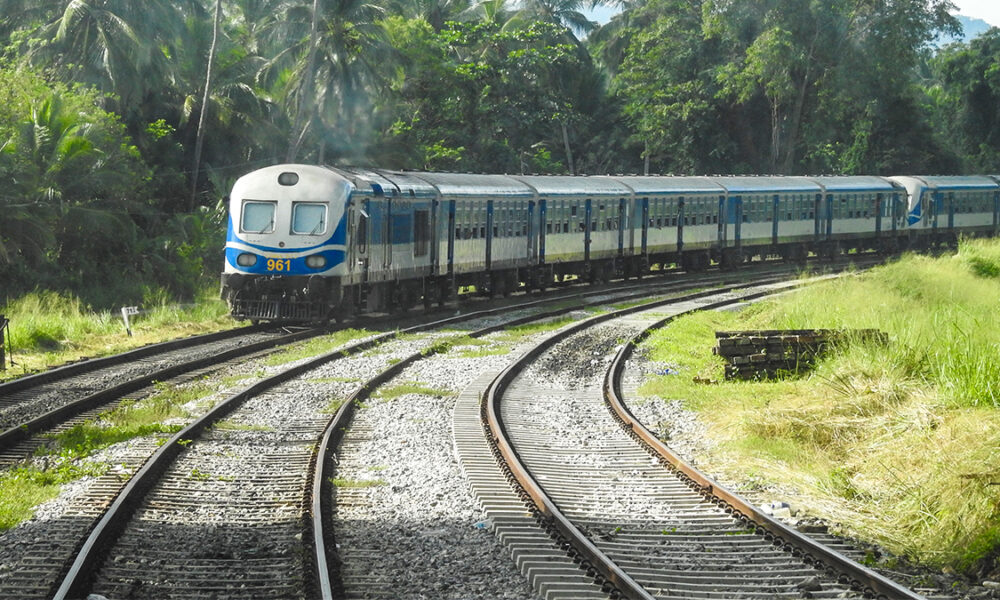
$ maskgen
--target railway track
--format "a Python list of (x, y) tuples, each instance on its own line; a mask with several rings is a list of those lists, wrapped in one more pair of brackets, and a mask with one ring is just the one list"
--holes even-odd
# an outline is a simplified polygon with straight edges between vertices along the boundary
[[(778, 523), (677, 459), (652, 435), (632, 420), (616, 392), (624, 355), (614, 360), (611, 373), (602, 379), (601, 370), (618, 339), (629, 339), (674, 315), (733, 302), (734, 298), (715, 293), (681, 302), (672, 301), (657, 309), (596, 317), (566, 329), (540, 343), (488, 384), (481, 409), (494, 455), (502, 456), (507, 478), (516, 482), (517, 495), (531, 507), (532, 518), (517, 513), (519, 502), (503, 491), (495, 475), (473, 474), (470, 479), (483, 478), (480, 501), (498, 514), (497, 535), (508, 542), (514, 556), (547, 556), (542, 564), (521, 564), (535, 587), (545, 597), (707, 598), (856, 597), (919, 598), (914, 592), (869, 570), (836, 551)], [(482, 464), (483, 449), (465, 423), (466, 451)], [(556, 538), (555, 548), (569, 548), (570, 557), (557, 569), (558, 554), (539, 531)], [(574, 562), (580, 564), (587, 576), (568, 582), (565, 578)], [(652, 454), (632, 438), (633, 434), (659, 450)], [(460, 408), (467, 419), (475, 411), (460, 401)], [(603, 390), (618, 413), (608, 412)], [(783, 285), (756, 292), (776, 293)], [(581, 357), (593, 357), (581, 368)]]
[[(416, 363), (454, 346), (457, 332), (445, 330), (385, 342), (381, 349), (340, 349), (294, 367), (266, 383), (257, 384), (230, 398), (231, 407), (218, 406), (199, 424), (193, 424), (156, 450), (166, 456), (161, 464), (125, 461), (110, 475), (106, 496), (74, 506), (73, 518), (59, 521), (68, 532), (59, 553), (40, 548), (26, 562), (36, 583), (52, 582), (52, 564), (61, 572), (74, 563), (53, 597), (76, 598), (93, 591), (109, 598), (430, 597), (406, 594), (407, 585), (418, 588), (425, 584), (394, 580), (385, 573), (401, 572), (398, 561), (384, 564), (387, 555), (401, 555), (411, 542), (418, 550), (426, 537), (450, 536), (452, 520), (438, 491), (406, 508), (423, 518), (442, 511), (434, 528), (417, 532), (403, 519), (392, 520), (383, 545), (372, 544), (374, 522), (352, 518), (352, 509), (394, 502), (432, 486), (399, 486), (378, 480), (382, 470), (391, 471), (412, 457), (382, 458), (383, 464), (370, 464), (368, 446), (396, 438), (399, 419), (373, 417), (377, 409), (400, 404), (371, 396), (380, 386), (406, 379)], [(468, 415), (476, 415), (478, 403), (465, 392), (455, 405), (454, 442), (482, 506), (493, 508), (488, 517), (466, 507), (461, 535), (472, 536), (473, 556), (450, 556), (413, 558), (412, 573), (431, 567), (426, 579), (438, 582), (428, 593), (435, 597), (468, 597), (468, 584), (453, 585), (456, 575), (440, 573), (454, 564), (478, 560), (478, 573), (460, 575), (462, 581), (482, 579), (479, 597), (531, 598), (532, 591), (497, 559), (512, 552), (516, 566), (545, 597), (588, 598), (618, 594), (617, 588), (607, 582), (594, 587), (594, 576), (566, 557), (565, 540), (554, 544), (523, 505), (510, 507), (506, 482), (498, 473), (478, 425), (470, 427)], [(443, 379), (454, 394), (478, 377), (480, 385), (510, 362), (507, 355), (494, 359), (476, 358), (473, 373)], [(498, 309), (491, 315), (465, 315), (483, 326), (467, 335), (474, 340), (513, 321), (514, 315), (497, 316), (508, 309)], [(37, 593), (7, 584), (0, 567), (0, 591), (16, 597), (50, 597), (39, 583)], [(97, 552), (66, 559), (66, 547), (74, 547), (97, 521), (83, 548)], [(427, 424), (411, 428), (406, 455), (417, 450)], [(522, 544), (512, 550), (482, 537), (494, 529), (502, 543)], [(562, 301), (564, 313), (580, 307), (580, 296)], [(370, 407), (348, 428), (351, 411), (366, 404)], [(446, 393), (435, 400), (439, 414), (451, 401)], [(609, 303), (626, 301), (629, 295), (605, 293)], [(407, 394), (408, 402), (426, 400), (426, 391)], [(626, 540), (623, 519), (611, 536)], [(336, 418), (329, 420), (330, 403), (341, 404)], [(602, 535), (601, 521), (583, 524)], [(504, 580), (502, 597), (491, 587)], [(375, 484), (355, 487), (354, 483), (373, 479)], [(809, 588), (814, 584), (807, 578), (797, 582)], [(337, 437), (349, 431), (340, 447)], [(94, 506), (111, 506), (107, 513)]]
[[(305, 469), (294, 469), (296, 475), (286, 476), (288, 466), (306, 463), (324, 420), (320, 396), (328, 392), (331, 383), (320, 378), (311, 392), (277, 393), (263, 391), (322, 363), (343, 357), (340, 350), (238, 394), (158, 447), (152, 460), (142, 462), (152, 451), (140, 444), (94, 485), (97, 491), (71, 505), (68, 518), (60, 520), (58, 532), (25, 551), (14, 576), (0, 577), (0, 591), (19, 597), (50, 597), (46, 588), (71, 561), (74, 565), (54, 597), (75, 597), (90, 586), (109, 591), (110, 597), (162, 597), (163, 584), (192, 573), (192, 559), (231, 565), (250, 564), (250, 570), (232, 574), (204, 568), (193, 585), (169, 585), (187, 595), (207, 589), (209, 594), (246, 594), (248, 588), (272, 597), (287, 597), (288, 587), (274, 587), (274, 564), (282, 564), (269, 549), (278, 546), (277, 555), (301, 555), (303, 531), (291, 532), (290, 522), (280, 520), (282, 512), (302, 516), (302, 493)], [(312, 405), (266, 411), (296, 396), (310, 396)], [(286, 565), (279, 567), (302, 590), (301, 563), (297, 571)], [(243, 470), (252, 461), (256, 475), (249, 480), (229, 474), (231, 469)], [(288, 451), (275, 454), (253, 445), (260, 439)], [(167, 553), (143, 560), (142, 553), (154, 548)], [(234, 581), (238, 592), (229, 584), (212, 589), (209, 581)], [(89, 532), (81, 555), (67, 559)], [(233, 507), (252, 516), (235, 517), (225, 512)], [(176, 533), (179, 528), (192, 536), (186, 544)], [(152, 565), (158, 566), (153, 576), (139, 576)], [(254, 535), (258, 530), (267, 532), (268, 544)], [(263, 527), (257, 518), (270, 513), (277, 521), (265, 519)], [(288, 532), (284, 539), (269, 527), (273, 526)], [(217, 426), (225, 413), (234, 410), (222, 427)], [(270, 489), (271, 482), (280, 482), (279, 488)], [(260, 552), (256, 563), (247, 559)], [(188, 548), (198, 548), (193, 559)], [(102, 566), (96, 579), (89, 576)], [(162, 439), (149, 441), (154, 448)], [(132, 525), (122, 525), (130, 515)], [(293, 494), (301, 500), (287, 500)]]
[(154, 382), (162, 382), (184, 376), (193, 377), (226, 362), (319, 335), (325, 331), (321, 329), (303, 329), (289, 333), (278, 328), (253, 326), (153, 345), (110, 357), (85, 361), (0, 384), (0, 468), (10, 466), (31, 455), (40, 443), (39, 433), (64, 429), (93, 416), (113, 402), (144, 397), (152, 392)]

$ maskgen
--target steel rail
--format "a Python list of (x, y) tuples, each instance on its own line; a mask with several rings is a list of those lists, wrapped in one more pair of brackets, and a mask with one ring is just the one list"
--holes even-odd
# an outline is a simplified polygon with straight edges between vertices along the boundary
[[(85, 595), (107, 550), (118, 539), (131, 515), (137, 510), (144, 496), (153, 488), (167, 468), (190, 441), (252, 397), (328, 362), (366, 350), (406, 333), (415, 333), (467, 320), (498, 314), (513, 309), (530, 308), (538, 305), (611, 293), (615, 290), (601, 290), (532, 301), (513, 307), (507, 306), (472, 312), (381, 334), (370, 339), (319, 356), (261, 381), (222, 401), (209, 411), (176, 434), (154, 453), (122, 489), (83, 542), (65, 576), (53, 593), (53, 600), (65, 600)], [(326, 511), (316, 504), (317, 490), (321, 501), (326, 478), (318, 473), (308, 487), (314, 496), (309, 503), (312, 507), (311, 534), (315, 550), (315, 568), (321, 593), (332, 594), (331, 573), (335, 558), (326, 543), (322, 517)], [(345, 402), (330, 421), (318, 446), (325, 454), (314, 453), (314, 464), (321, 474), (330, 448), (335, 447), (337, 431), (342, 430), (342, 419), (349, 416), (355, 402)], [(579, 307), (571, 306), (520, 318), (474, 332), (481, 336), (506, 327), (567, 313)], [(410, 363), (426, 355), (423, 351), (395, 365), (361, 389), (367, 394), (374, 382), (390, 378)], [(316, 334), (311, 331), (291, 335)], [(683, 285), (699, 285), (698, 281)], [(634, 294), (646, 294), (648, 290)]]
[[(7, 450), (19, 442), (104, 403), (109, 402), (150, 385), (156, 381), (163, 381), (197, 369), (282, 345), (321, 335), (328, 330), (322, 329), (310, 329), (238, 347), (216, 354), (181, 363), (141, 376), (68, 403), (22, 424), (10, 428), (0, 433), (0, 451)], [(115, 361), (109, 365), (120, 364), (128, 361)]]
[[(326, 426), (314, 459), (310, 506), (310, 537), (313, 543), (313, 557), (318, 597), (324, 600), (334, 600), (344, 595), (336, 587), (336, 573), (339, 562), (332, 544), (327, 543), (331, 536), (329, 517), (333, 513), (330, 505), (333, 470), (333, 455), (353, 417), (356, 406), (368, 399), (373, 391), (401, 373), (408, 366), (439, 351), (439, 347), (433, 346), (408, 356), (365, 383), (341, 405)], [(468, 337), (479, 338), (494, 332), (532, 322), (560, 316), (579, 309), (574, 306), (560, 308), (515, 319), (468, 333)], [(506, 311), (506, 307), (456, 317), (432, 324), (418, 326), (422, 330), (438, 326), (443, 323), (476, 318)], [(578, 296), (605, 295), (608, 291), (598, 292), (587, 292)], [(564, 301), (566, 297), (531, 303), (536, 304), (554, 301)]]
[(0, 396), (65, 379), (102, 368), (123, 364), (139, 359), (174, 350), (182, 349), (222, 340), (246, 334), (265, 331), (275, 326), (261, 324), (242, 327), (148, 345), (125, 352), (109, 356), (82, 360), (8, 381), (0, 384)]
[[(759, 281), (738, 286), (709, 290), (632, 307), (589, 318), (566, 328), (536, 345), (498, 375), (484, 391), (482, 399), (483, 420), (495, 453), (512, 480), (522, 489), (522, 496), (538, 512), (545, 523), (560, 534), (580, 557), (583, 569), (596, 570), (600, 575), (598, 582), (612, 585), (612, 591), (634, 599), (648, 600), (654, 597), (586, 537), (557, 507), (530, 473), (508, 439), (499, 406), (504, 391), (516, 377), (529, 363), (551, 347), (577, 333), (600, 323), (657, 307), (708, 297), (748, 287), (756, 287), (765, 284)], [(770, 290), (719, 301), (716, 305), (728, 305), (774, 293)]]
[(684, 315), (716, 307), (705, 306), (662, 319), (638, 334), (620, 348), (605, 375), (603, 387), (605, 400), (610, 410), (623, 429), (669, 468), (687, 480), (690, 486), (709, 500), (764, 534), (766, 539), (776, 540), (788, 550), (800, 553), (806, 562), (817, 562), (838, 573), (847, 574), (864, 592), (883, 598), (917, 600), (923, 597), (786, 525), (759, 510), (748, 501), (715, 481), (675, 453), (633, 416), (626, 406), (621, 389), (621, 382), (627, 361), (641, 342), (656, 330)]

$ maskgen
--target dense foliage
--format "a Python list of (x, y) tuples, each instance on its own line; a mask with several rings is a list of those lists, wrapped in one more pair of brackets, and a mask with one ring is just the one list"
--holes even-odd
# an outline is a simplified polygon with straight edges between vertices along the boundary
[(355, 0), (145, 0), (0, 0), (0, 36), (4, 49), (0, 82), (0, 301), (38, 287), (74, 293), (93, 305), (110, 306), (152, 297), (189, 297), (218, 271), (225, 214), (219, 201), (235, 177), (261, 165), (292, 161), (483, 172), (914, 173), (997, 172), (1000, 32), (992, 30), (978, 40), (933, 53), (929, 44), (938, 32), (955, 32), (948, 0), (629, 0), (611, 22), (601, 27), (585, 18), (580, 0), (398, 0), (376, 4)]

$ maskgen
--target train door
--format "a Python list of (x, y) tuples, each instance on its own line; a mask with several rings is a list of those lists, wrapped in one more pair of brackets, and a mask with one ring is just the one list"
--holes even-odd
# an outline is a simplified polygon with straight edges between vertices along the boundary
[(539, 238), (538, 243), (538, 264), (545, 264), (546, 242), (546, 237), (548, 225), (548, 220), (547, 201), (544, 199), (539, 199), (539, 213), (538, 234)]
[(539, 226), (538, 221), (535, 216), (536, 201), (532, 200), (527, 200), (527, 208), (526, 239), (528, 264), (535, 265), (537, 261)]
[(720, 196), (719, 239), (719, 244), (720, 248), (726, 248), (732, 246), (738, 248), (740, 244), (743, 204), (742, 196), (737, 195), (728, 197)]
[(384, 202), (384, 206), (381, 233), (382, 245), (381, 243), (382, 253), (381, 262), (383, 271), (386, 272), (391, 268), (393, 255), (393, 248), (392, 235), (393, 205), (392, 198), (386, 197)]
[(446, 250), (447, 264), (447, 275), (454, 277), (454, 272), (455, 250), (456, 228), (456, 200), (451, 200), (447, 202), (448, 217), (447, 222), (447, 246)]
[(444, 220), (439, 213), (440, 209), (440, 201), (435, 197), (431, 202), (430, 221), (429, 232), (430, 270), (430, 275), (438, 275), (441, 273), (440, 264), (440, 246), (439, 242), (442, 238), (441, 224)]
[[(621, 256), (625, 255), (625, 237), (626, 227), (630, 230), (627, 207), (625, 198), (620, 198), (619, 201), (617, 221), (618, 238), (617, 242), (618, 246), (618, 255)], [(632, 254), (631, 249), (631, 234), (628, 244), (629, 251), (628, 254)]]
[(363, 285), (369, 281), (369, 225), (370, 221), (368, 209), (371, 201), (367, 199), (357, 206), (352, 206), (351, 224), (353, 224), (350, 247), (352, 254), (350, 258), (352, 271), (356, 268), (360, 270), (360, 281)]
[(641, 200), (641, 252), (643, 256), (648, 256), (648, 240), (649, 218), (650, 213), (649, 208), (649, 198), (644, 196)]

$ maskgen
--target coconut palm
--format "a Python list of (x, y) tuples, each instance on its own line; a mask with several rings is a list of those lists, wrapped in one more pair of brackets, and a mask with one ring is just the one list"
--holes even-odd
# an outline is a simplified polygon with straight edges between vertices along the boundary
[[(391, 53), (384, 30), (378, 21), (386, 14), (382, 7), (360, 0), (315, 0), (307, 22), (299, 21), (301, 30), (310, 32), (270, 62), (270, 72), (292, 57), (294, 61), (282, 74), (282, 85), (286, 107), (292, 114), (293, 126), (286, 159), (294, 162), (308, 134), (322, 139), (318, 149), (320, 156), (329, 145), (340, 155), (356, 152), (359, 141), (367, 137), (370, 95), (383, 86)], [(286, 14), (302, 17), (302, 13), (290, 11)]]
[(200, 17), (204, 11), (199, 0), (176, 2), (168, 0), (65, 0), (56, 4), (61, 7), (37, 32), (42, 43), (29, 49), (28, 56), (36, 64), (53, 67), (66, 79), (94, 84), (102, 91), (115, 94), (123, 107), (137, 106), (151, 92), (161, 90), (172, 82), (170, 55), (183, 43), (184, 24), (187, 17)]

